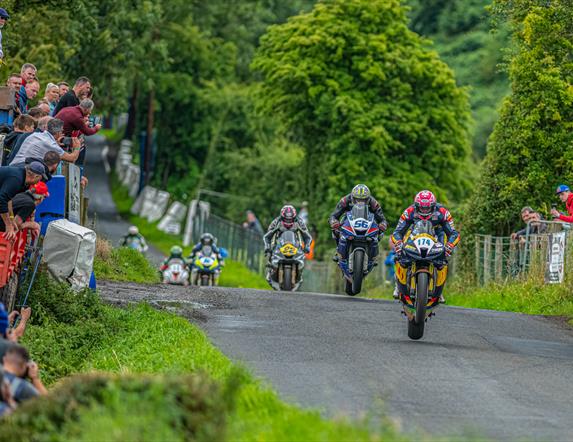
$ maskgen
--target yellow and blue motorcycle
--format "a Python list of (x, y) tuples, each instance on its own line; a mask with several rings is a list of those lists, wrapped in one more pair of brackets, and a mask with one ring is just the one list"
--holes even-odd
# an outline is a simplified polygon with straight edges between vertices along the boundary
[(395, 273), (404, 313), (408, 319), (408, 336), (415, 341), (423, 337), (426, 320), (435, 314), (434, 310), (439, 304), (440, 296), (446, 281), (447, 273), (447, 264), (444, 245), (436, 238), (433, 226), (430, 221), (419, 220), (414, 226), (407, 237), (403, 250), (401, 259), (395, 263)]
[(219, 275), (221, 270), (221, 266), (217, 255), (210, 246), (205, 246), (197, 255), (191, 265), (192, 269), (192, 284), (204, 286), (213, 286), (217, 285)]

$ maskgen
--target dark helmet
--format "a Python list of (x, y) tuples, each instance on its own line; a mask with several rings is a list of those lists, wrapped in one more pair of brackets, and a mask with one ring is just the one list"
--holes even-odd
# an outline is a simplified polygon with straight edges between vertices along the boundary
[(366, 185), (362, 184), (357, 184), (352, 190), (351, 194), (351, 198), (353, 203), (366, 203), (369, 198), (370, 198), (371, 194), (369, 189)]
[(294, 224), (297, 213), (295, 208), (291, 205), (285, 205), (281, 210), (280, 215), (283, 226), (288, 229), (292, 228)]
[(428, 190), (421, 190), (416, 196), (414, 202), (416, 212), (424, 219), (428, 219), (434, 212), (436, 207), (436, 198), (432, 192)]
[(209, 233), (205, 233), (201, 235), (200, 240), (201, 244), (204, 245), (213, 245), (215, 241), (215, 239), (213, 235)]

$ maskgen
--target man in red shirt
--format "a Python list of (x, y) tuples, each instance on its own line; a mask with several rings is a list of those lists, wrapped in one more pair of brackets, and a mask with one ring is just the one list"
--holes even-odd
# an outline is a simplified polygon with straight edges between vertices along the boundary
[(566, 204), (566, 209), (569, 215), (569, 216), (563, 214), (558, 211), (554, 208), (551, 210), (551, 214), (554, 218), (564, 222), (573, 223), (573, 194), (570, 189), (567, 185), (559, 185), (557, 188), (556, 193), (561, 201)]
[(88, 135), (93, 135), (98, 132), (101, 127), (100, 123), (91, 128), (87, 126), (86, 121), (93, 109), (94, 104), (92, 100), (88, 99), (83, 99), (78, 106), (72, 106), (64, 108), (58, 112), (58, 113), (55, 117), (62, 120), (64, 123), (63, 131), (65, 136), (72, 136), (76, 137), (80, 134)]

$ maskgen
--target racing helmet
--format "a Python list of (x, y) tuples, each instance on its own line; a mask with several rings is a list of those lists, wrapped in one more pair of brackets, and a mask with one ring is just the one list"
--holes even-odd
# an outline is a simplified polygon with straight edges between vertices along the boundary
[(200, 240), (201, 244), (204, 245), (213, 245), (215, 241), (215, 239), (213, 235), (209, 233), (205, 233), (201, 235)]
[(139, 230), (137, 226), (130, 226), (128, 229), (128, 234), (131, 235), (137, 235), (139, 234)]
[(369, 198), (370, 198), (371, 194), (369, 189), (366, 185), (362, 184), (357, 184), (352, 190), (351, 195), (351, 199), (354, 204), (359, 203), (366, 203)]
[(173, 256), (180, 257), (183, 255), (183, 249), (179, 246), (172, 246), (170, 250), (170, 254)]
[(416, 196), (414, 200), (415, 209), (417, 214), (423, 219), (427, 220), (434, 213), (436, 206), (436, 197), (431, 191), (427, 190), (421, 190)]
[(284, 227), (288, 229), (292, 228), (294, 225), (295, 219), (297, 215), (296, 209), (291, 205), (286, 205), (281, 209), (280, 214), (281, 221)]

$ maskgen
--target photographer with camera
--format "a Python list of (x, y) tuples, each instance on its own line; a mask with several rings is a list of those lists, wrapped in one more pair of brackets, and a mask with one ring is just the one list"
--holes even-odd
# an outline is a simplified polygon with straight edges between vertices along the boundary
[(26, 348), (17, 344), (13, 344), (6, 352), (3, 358), (3, 362), (4, 378), (10, 386), (10, 390), (14, 399), (17, 403), (21, 403), (25, 401), (41, 395), (46, 395), (48, 392), (40, 378), (38, 365), (30, 359), (29, 353)]
[(74, 163), (78, 158), (81, 148), (81, 144), (79, 138), (63, 137), (63, 130), (64, 122), (59, 119), (55, 118), (48, 121), (46, 132), (34, 132), (26, 139), (15, 156), (10, 163), (10, 165), (16, 164), (24, 162), (28, 158), (43, 158), (48, 151), (53, 151), (57, 153), (62, 160)]
[(569, 223), (573, 223), (573, 193), (571, 193), (569, 186), (562, 184), (557, 187), (556, 192), (557, 195), (561, 201), (566, 204), (566, 208), (568, 216), (559, 212), (556, 208), (556, 204), (552, 205), (551, 215), (557, 220), (563, 221)]

